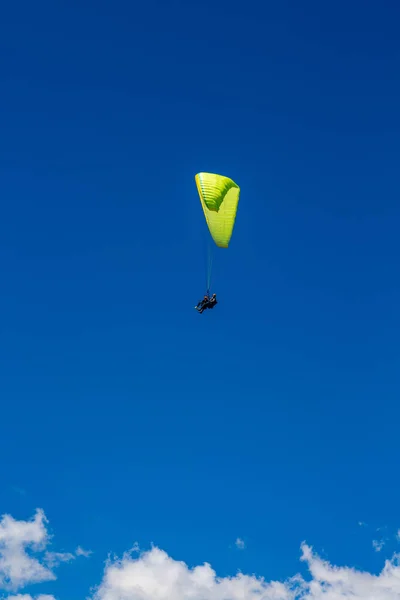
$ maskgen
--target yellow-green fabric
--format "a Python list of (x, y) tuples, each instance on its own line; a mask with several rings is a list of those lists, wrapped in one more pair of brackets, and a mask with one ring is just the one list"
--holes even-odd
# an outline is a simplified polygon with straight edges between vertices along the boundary
[(197, 173), (195, 179), (206, 221), (212, 237), (218, 247), (227, 248), (231, 238), (236, 216), (240, 192), (240, 188), (234, 181), (227, 177), (221, 175), (209, 173)]

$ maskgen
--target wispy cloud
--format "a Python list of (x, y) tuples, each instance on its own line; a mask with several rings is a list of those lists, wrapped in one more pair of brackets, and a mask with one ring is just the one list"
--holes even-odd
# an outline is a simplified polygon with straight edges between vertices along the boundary
[(11, 486), (11, 490), (12, 490), (17, 494), (21, 496), (25, 496), (26, 494), (26, 490), (18, 486)]
[(244, 540), (238, 537), (235, 542), (235, 546), (240, 550), (244, 550), (246, 546)]
[(380, 552), (384, 546), (385, 545), (385, 541), (383, 540), (374, 540), (373, 539), (372, 544), (376, 552)]
[(52, 552), (46, 552), (44, 557), (44, 561), (49, 567), (53, 568), (61, 563), (66, 562), (70, 562), (75, 559), (74, 555), (70, 553)]
[(14, 595), (9, 595), (6, 600), (56, 600), (54, 596), (53, 595), (45, 594), (41, 594), (33, 596), (29, 594), (18, 594)]
[(86, 550), (84, 549), (80, 546), (78, 546), (75, 552), (76, 556), (82, 556), (88, 558), (90, 555), (91, 557), (92, 551), (90, 550)]

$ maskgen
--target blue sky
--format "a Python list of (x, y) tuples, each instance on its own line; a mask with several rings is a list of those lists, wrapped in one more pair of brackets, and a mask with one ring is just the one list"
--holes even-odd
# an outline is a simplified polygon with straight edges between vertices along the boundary
[[(102, 581), (105, 560), (110, 552), (120, 556), (137, 542), (144, 550), (154, 545), (190, 566), (210, 563), (221, 578), (241, 571), (279, 581), (308, 570), (299, 560), (303, 540), (328, 561), (377, 573), (399, 547), (395, 535), (400, 526), (398, 469), (400, 284), (399, 273), (400, 44), (398, 37), (399, 8), (394, 2), (269, 2), (131, 3), (125, 1), (32, 3), (22, 0), (3, 6), (0, 28), (0, 168), (2, 216), (0, 222), (1, 314), (0, 374), (2, 409), (0, 424), (0, 508), (16, 522), (33, 519), (37, 507), (45, 512), (55, 551), (71, 554), (79, 545), (93, 553), (60, 568), (56, 581), (44, 581), (27, 592), (81, 598)], [(194, 181), (197, 171), (219, 172), (233, 178), (242, 187), (237, 221), (229, 250), (215, 252), (214, 287), (220, 301), (215, 311), (198, 315), (192, 308), (204, 292), (207, 232)], [(237, 537), (245, 541), (244, 551), (234, 547)], [(371, 543), (386, 540), (380, 553)]]

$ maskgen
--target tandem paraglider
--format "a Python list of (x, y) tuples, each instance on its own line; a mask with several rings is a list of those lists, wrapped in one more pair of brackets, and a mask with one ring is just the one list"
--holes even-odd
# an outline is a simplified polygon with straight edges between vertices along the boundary
[(215, 293), (214, 292), (210, 298), (208, 294), (207, 293), (204, 297), (195, 307), (200, 314), (205, 310), (214, 308), (214, 307), (218, 302), (217, 303), (217, 298)]
[[(202, 172), (195, 175), (195, 180), (202, 207), (210, 234), (217, 247), (222, 248), (228, 248), (235, 222), (240, 193), (240, 188), (233, 180), (225, 176), (209, 173)], [(212, 260), (212, 252), (210, 248), (207, 270), (207, 290), (205, 296), (194, 308), (201, 314), (207, 309), (211, 309), (215, 307), (217, 303), (217, 298), (215, 293), (210, 295)]]

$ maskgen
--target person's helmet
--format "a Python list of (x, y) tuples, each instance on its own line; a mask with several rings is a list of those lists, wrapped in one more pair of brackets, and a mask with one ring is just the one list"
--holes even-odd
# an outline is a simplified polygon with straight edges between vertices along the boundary
[(216, 293), (213, 293), (213, 297), (216, 297)]

